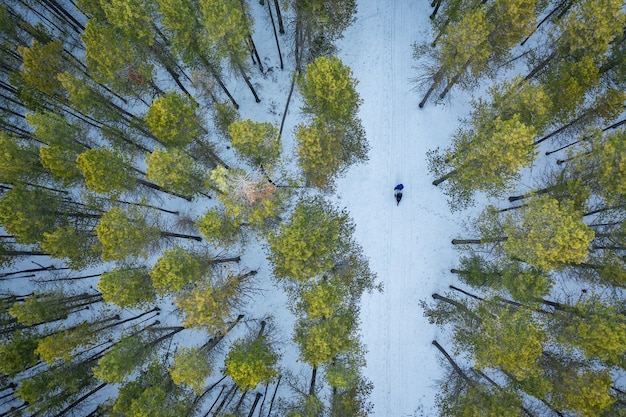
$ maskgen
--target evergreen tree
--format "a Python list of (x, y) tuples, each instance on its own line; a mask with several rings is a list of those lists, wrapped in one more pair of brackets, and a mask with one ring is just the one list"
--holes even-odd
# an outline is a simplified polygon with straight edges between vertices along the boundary
[(266, 383), (275, 377), (277, 373), (276, 366), (279, 358), (266, 336), (262, 335), (252, 340), (240, 339), (232, 344), (225, 360), (225, 374), (231, 377), (241, 391), (254, 390), (259, 384)]
[(96, 232), (99, 240), (102, 245), (102, 257), (104, 261), (115, 260), (121, 261), (130, 258), (136, 258), (140, 257), (145, 258), (149, 255), (151, 246), (155, 244), (161, 236), (161, 230), (156, 226), (148, 224), (146, 218), (135, 208), (124, 210), (118, 207), (114, 207), (104, 214), (96, 227)]
[(295, 208), (289, 220), (281, 225), (278, 231), (269, 237), (270, 249), (270, 260), (274, 267), (274, 274), (278, 279), (289, 278), (301, 281), (313, 280), (323, 273), (335, 267), (343, 258), (350, 246), (352, 233), (354, 226), (349, 220), (347, 214), (336, 210), (323, 200), (318, 198), (300, 202)]
[(197, 103), (189, 97), (178, 93), (170, 92), (154, 100), (144, 118), (146, 124), (154, 136), (165, 146), (183, 147), (189, 144), (192, 140), (197, 139), (205, 132), (196, 113)]
[(117, 268), (102, 274), (98, 284), (98, 289), (102, 294), (104, 301), (118, 306), (124, 308), (131, 308), (144, 307), (153, 303), (156, 299), (155, 291), (150, 277), (145, 267), (129, 267)]

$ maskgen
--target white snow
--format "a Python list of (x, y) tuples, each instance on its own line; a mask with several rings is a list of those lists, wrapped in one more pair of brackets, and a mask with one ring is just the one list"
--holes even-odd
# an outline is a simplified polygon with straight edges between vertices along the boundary
[[(347, 208), (356, 224), (356, 239), (361, 244), (373, 270), (384, 285), (384, 292), (363, 296), (361, 315), (362, 339), (368, 350), (365, 374), (375, 385), (370, 401), (374, 404), (373, 417), (435, 416), (434, 401), (440, 371), (437, 351), (430, 343), (438, 336), (436, 327), (427, 322), (418, 304), (419, 300), (428, 300), (433, 292), (445, 290), (451, 278), (450, 270), (458, 257), (449, 241), (462, 231), (461, 222), (467, 217), (465, 213), (452, 215), (441, 191), (431, 184), (433, 179), (427, 170), (425, 153), (430, 149), (447, 145), (459, 119), (468, 109), (468, 97), (454, 89), (451, 103), (434, 105), (431, 101), (422, 109), (417, 108), (422, 94), (411, 80), (419, 74), (411, 46), (415, 41), (432, 39), (428, 17), (431, 11), (428, 1), (398, 0), (359, 0), (357, 21), (345, 32), (345, 37), (339, 44), (339, 56), (346, 65), (350, 66), (359, 82), (357, 89), (363, 101), (360, 113), (371, 149), (368, 162), (351, 168), (345, 177), (338, 182), (338, 204)], [(393, 195), (393, 188), (398, 182), (405, 185), (402, 202), (397, 207)]]

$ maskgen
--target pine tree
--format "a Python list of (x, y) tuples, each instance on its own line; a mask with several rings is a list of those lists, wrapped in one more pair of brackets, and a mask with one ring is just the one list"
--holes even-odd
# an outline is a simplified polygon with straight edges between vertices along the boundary
[(103, 215), (96, 228), (98, 239), (103, 246), (102, 255), (103, 261), (116, 260), (120, 261), (129, 258), (146, 258), (150, 252), (150, 247), (154, 245), (161, 236), (161, 230), (156, 226), (150, 225), (142, 214), (135, 208), (124, 210), (118, 207), (113, 207)]
[(354, 226), (349, 220), (347, 214), (336, 210), (323, 200), (318, 198), (300, 202), (295, 208), (289, 220), (281, 225), (278, 231), (269, 237), (270, 249), (270, 261), (273, 265), (275, 276), (280, 279), (289, 278), (301, 281), (311, 280), (334, 267), (342, 260), (350, 245), (351, 236)]
[(132, 308), (145, 307), (153, 303), (156, 299), (155, 291), (150, 277), (145, 267), (120, 267), (104, 273), (98, 282), (98, 289), (102, 294), (104, 301), (118, 306), (124, 308)]
[(172, 365), (169, 371), (172, 381), (177, 385), (185, 385), (191, 388), (199, 395), (203, 393), (206, 385), (206, 381), (214, 372), (214, 366), (206, 351), (202, 348), (191, 348), (180, 346), (174, 357)]
[(266, 383), (273, 379), (277, 374), (276, 367), (279, 357), (265, 335), (262, 335), (251, 340), (243, 339), (239, 339), (232, 344), (225, 360), (225, 374), (231, 377), (241, 391), (254, 390), (259, 384)]
[(228, 126), (228, 130), (232, 143), (234, 149), (247, 161), (254, 166), (271, 167), (277, 161), (280, 155), (280, 149), (281, 145), (277, 128), (272, 124), (268, 122), (256, 122), (250, 119), (240, 121), (235, 121)]
[(172, 92), (170, 92), (154, 100), (144, 118), (146, 124), (155, 137), (165, 146), (183, 147), (189, 144), (192, 140), (197, 139), (205, 132), (196, 113), (197, 104), (194, 100), (187, 96)]
[(208, 177), (200, 166), (186, 153), (176, 148), (166, 150), (158, 149), (146, 155), (146, 161), (147, 165), (146, 178), (151, 181), (153, 181), (160, 187), (182, 195), (192, 196), (204, 193), (208, 181)]

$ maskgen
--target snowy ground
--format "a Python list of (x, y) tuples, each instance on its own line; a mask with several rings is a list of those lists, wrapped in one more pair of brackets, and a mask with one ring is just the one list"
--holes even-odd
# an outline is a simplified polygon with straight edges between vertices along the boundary
[[(455, 90), (452, 102), (445, 105), (427, 104), (424, 109), (417, 108), (423, 91), (414, 91), (415, 84), (410, 80), (418, 74), (410, 45), (417, 40), (432, 39), (428, 17), (431, 11), (428, 0), (364, 0), (358, 2), (358, 20), (346, 32), (338, 55), (351, 68), (359, 82), (358, 91), (364, 101), (360, 113), (371, 148), (368, 163), (351, 168), (338, 185), (339, 204), (348, 209), (356, 224), (356, 237), (370, 260), (370, 266), (384, 286), (384, 292), (363, 296), (361, 316), (362, 338), (368, 349), (366, 375), (375, 384), (371, 399), (374, 404), (373, 417), (433, 416), (437, 379), (440, 374), (437, 352), (430, 342), (438, 336), (436, 327), (429, 325), (417, 301), (429, 299), (433, 292), (445, 290), (451, 279), (449, 269), (454, 266), (457, 256), (449, 241), (462, 231), (461, 223), (466, 215), (452, 215), (440, 190), (430, 184), (433, 180), (427, 170), (425, 152), (430, 149), (447, 145), (461, 115), (467, 110), (468, 97)], [(405, 185), (403, 200), (398, 207), (393, 197), (393, 188), (399, 181)]]

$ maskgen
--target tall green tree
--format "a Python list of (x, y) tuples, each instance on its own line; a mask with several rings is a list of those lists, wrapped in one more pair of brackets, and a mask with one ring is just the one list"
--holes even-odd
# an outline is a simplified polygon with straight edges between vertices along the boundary
[(331, 205), (320, 198), (302, 201), (296, 206), (289, 220), (281, 225), (278, 230), (269, 238), (270, 248), (270, 255), (269, 259), (272, 264), (275, 276), (280, 279), (289, 278), (301, 281), (314, 280), (320, 275), (336, 266), (350, 248), (354, 226), (350, 221), (346, 213), (334, 209)]
[(191, 98), (185, 95), (170, 92), (155, 99), (152, 103), (144, 118), (146, 124), (155, 137), (165, 146), (183, 147), (187, 145), (193, 140), (199, 138), (205, 131), (200, 122), (199, 116), (196, 113), (197, 103)]
[(103, 247), (102, 252), (102, 257), (104, 261), (115, 260), (121, 261), (130, 258), (146, 258), (149, 254), (156, 243), (161, 236), (161, 231), (158, 226), (150, 225), (146, 219), (137, 208), (132, 208), (125, 210), (118, 207), (114, 207), (104, 214), (96, 227), (96, 232), (99, 240)]
[(105, 302), (113, 304), (123, 308), (132, 308), (145, 307), (153, 303), (156, 299), (156, 294), (146, 267), (141, 267), (123, 266), (104, 273), (100, 277), (97, 286), (102, 295)]
[(239, 121), (235, 121), (228, 126), (228, 131), (234, 148), (244, 159), (254, 166), (270, 167), (277, 161), (280, 155), (280, 148), (281, 144), (277, 129), (272, 123), (266, 122), (256, 122), (250, 119)]
[(147, 165), (146, 178), (163, 188), (182, 195), (191, 196), (204, 193), (208, 183), (208, 176), (203, 168), (192, 158), (185, 152), (176, 148), (166, 150), (158, 149), (146, 155), (146, 161)]
[(266, 383), (273, 379), (278, 373), (276, 368), (279, 357), (268, 339), (264, 334), (251, 340), (247, 339), (239, 339), (232, 344), (225, 360), (225, 374), (231, 377), (241, 391), (254, 390), (259, 384)]

